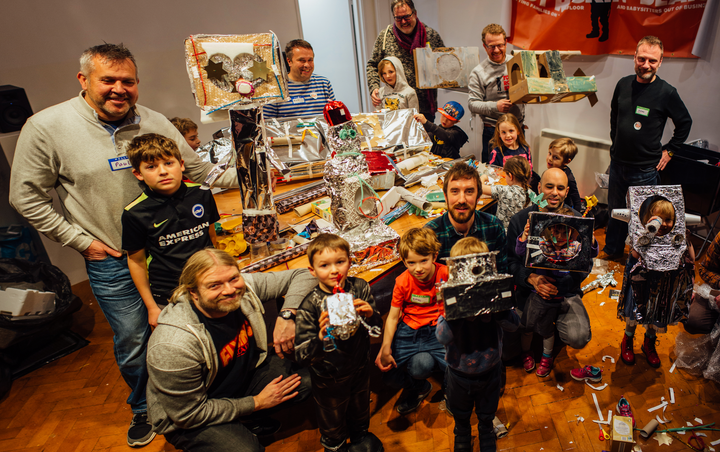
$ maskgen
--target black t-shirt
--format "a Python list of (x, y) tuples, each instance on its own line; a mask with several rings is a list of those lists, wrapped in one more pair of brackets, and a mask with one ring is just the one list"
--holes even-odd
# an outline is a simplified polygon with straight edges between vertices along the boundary
[(194, 253), (207, 247), (212, 247), (212, 243), (208, 230), (220, 218), (211, 191), (200, 189), (200, 185), (182, 183), (179, 189), (172, 196), (165, 196), (154, 192), (148, 188), (135, 200), (125, 208), (122, 217), (122, 245), (124, 250), (133, 251), (145, 249), (147, 256), (147, 265), (151, 290), (157, 303), (165, 305), (169, 296), (177, 285), (184, 264)]
[(202, 314), (193, 303), (192, 307), (201, 322), (211, 335), (218, 357), (218, 369), (216, 377), (207, 392), (209, 398), (235, 398), (245, 396), (258, 359), (257, 347), (252, 328), (247, 318), (239, 309), (223, 317), (216, 319), (211, 319)]

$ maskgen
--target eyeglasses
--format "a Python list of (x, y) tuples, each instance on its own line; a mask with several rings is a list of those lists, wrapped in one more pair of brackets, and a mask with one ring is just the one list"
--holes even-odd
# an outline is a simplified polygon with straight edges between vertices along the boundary
[(409, 14), (401, 16), (394, 16), (394, 20), (399, 23), (410, 20), (414, 14), (414, 12)]
[(491, 50), (502, 49), (506, 47), (506, 43), (502, 43), (504, 44), (493, 45), (489, 45), (485, 44), (485, 48), (486, 47)]

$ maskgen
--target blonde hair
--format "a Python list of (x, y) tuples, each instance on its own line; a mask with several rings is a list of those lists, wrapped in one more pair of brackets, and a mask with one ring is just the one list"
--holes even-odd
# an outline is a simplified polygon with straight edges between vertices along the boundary
[(661, 60), (664, 52), (664, 47), (662, 41), (656, 36), (649, 35), (640, 39), (636, 47), (636, 55), (641, 45), (656, 46), (660, 48), (661, 52)]
[(577, 154), (578, 150), (576, 145), (572, 139), (568, 138), (559, 138), (550, 143), (549, 149), (557, 149), (564, 162), (574, 159)]
[(486, 26), (482, 31), (482, 41), (485, 46), (486, 43), (485, 38), (487, 34), (498, 35), (502, 35), (505, 40), (508, 38), (505, 31), (501, 25), (492, 23)]
[(459, 240), (451, 249), (450, 253), (450, 257), (457, 257), (470, 254), (485, 253), (489, 252), (489, 249), (486, 243), (474, 237), (466, 237)]
[(500, 137), (499, 126), (504, 123), (509, 123), (515, 127), (517, 131), (517, 141), (525, 147), (529, 148), (529, 145), (525, 139), (523, 129), (519, 121), (516, 116), (511, 113), (507, 113), (498, 118), (496, 124), (494, 135), (489, 144), (493, 147), (501, 147), (502, 141)]
[(134, 137), (126, 150), (127, 156), (133, 168), (139, 172), (141, 162), (152, 162), (158, 159), (166, 159), (172, 157), (176, 158), (181, 163), (182, 157), (178, 147), (174, 140), (155, 133), (149, 133)]
[(506, 161), (503, 168), (503, 171), (512, 175), (521, 185), (525, 193), (525, 202), (523, 207), (527, 207), (530, 203), (530, 199), (528, 193), (530, 181), (532, 177), (532, 171), (526, 158), (522, 156), (513, 156)]
[(241, 269), (234, 257), (224, 251), (208, 247), (193, 254), (184, 265), (179, 281), (179, 285), (173, 292), (169, 301), (174, 304), (180, 301), (181, 298), (189, 298), (192, 291), (198, 293), (199, 281), (203, 275), (213, 268), (227, 266)]
[(675, 209), (671, 202), (666, 199), (657, 199), (651, 203), (649, 207), (646, 211), (642, 219), (642, 224), (645, 225), (650, 219), (653, 215), (653, 211), (658, 210), (660, 216), (671, 218), (674, 226), (676, 215)]
[(410, 250), (422, 256), (434, 255), (440, 252), (441, 245), (434, 231), (428, 228), (412, 228), (404, 233), (398, 244), (398, 252), (403, 260), (407, 260)]
[(325, 249), (336, 250), (343, 250), (347, 255), (350, 260), (350, 245), (346, 240), (334, 234), (322, 233), (317, 236), (311, 243), (307, 249), (307, 253), (310, 266), (314, 268), (314, 258), (316, 254), (322, 253)]
[(175, 117), (170, 119), (170, 121), (180, 132), (183, 136), (192, 131), (193, 130), (198, 130), (198, 125), (188, 118)]

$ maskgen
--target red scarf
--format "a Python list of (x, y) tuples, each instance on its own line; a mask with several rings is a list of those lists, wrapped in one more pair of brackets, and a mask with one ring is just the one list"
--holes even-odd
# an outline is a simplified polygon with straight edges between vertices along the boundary
[[(412, 33), (408, 35), (402, 32), (394, 21), (393, 26), (393, 33), (400, 47), (412, 54), (415, 48), (421, 48), (427, 46), (427, 33), (424, 24), (418, 19), (416, 19), (416, 26)], [(436, 98), (433, 95), (434, 90), (420, 90), (424, 92), (430, 106), (430, 111), (434, 113), (437, 108)]]

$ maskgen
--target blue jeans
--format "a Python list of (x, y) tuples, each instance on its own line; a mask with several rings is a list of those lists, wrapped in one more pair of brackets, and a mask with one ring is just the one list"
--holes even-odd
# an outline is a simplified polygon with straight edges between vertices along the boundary
[(427, 325), (415, 330), (400, 320), (397, 327), (392, 344), (392, 355), (395, 360), (397, 367), (384, 374), (383, 380), (390, 386), (396, 388), (421, 389), (424, 382), (436, 368), (444, 373), (447, 366), (445, 359), (445, 348), (439, 343), (435, 334), (436, 326)]
[[(626, 195), (630, 186), (638, 186), (657, 185), (660, 181), (659, 173), (655, 167), (647, 168), (639, 168), (622, 164), (612, 161), (610, 166), (609, 175), (608, 204), (608, 208), (611, 214), (613, 209), (619, 209), (626, 208)], [(622, 221), (610, 218), (606, 230), (606, 243), (603, 251), (609, 255), (623, 254), (628, 230), (628, 224)]]
[(116, 258), (109, 256), (101, 261), (86, 261), (86, 267), (92, 291), (114, 334), (113, 340), (115, 357), (122, 376), (131, 389), (131, 393), (127, 400), (134, 413), (146, 412), (146, 388), (148, 377), (146, 365), (146, 350), (151, 331), (148, 321), (148, 312), (131, 278), (126, 257)]

